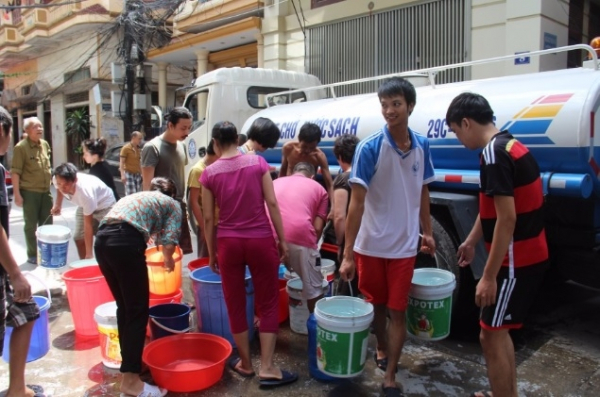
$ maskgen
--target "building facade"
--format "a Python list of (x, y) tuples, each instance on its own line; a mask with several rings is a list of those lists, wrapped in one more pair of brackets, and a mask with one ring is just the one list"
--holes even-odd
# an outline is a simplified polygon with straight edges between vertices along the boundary
[[(439, 83), (549, 70), (582, 65), (583, 52), (573, 52), (541, 57), (528, 56), (527, 52), (579, 43), (587, 43), (600, 33), (600, 0), (223, 0), (182, 1), (168, 22), (171, 36), (167, 44), (147, 51), (143, 68), (136, 70), (136, 76), (145, 81), (146, 92), (145, 109), (155, 105), (165, 110), (182, 104), (186, 91), (195, 77), (220, 67), (260, 67), (310, 73), (316, 75), (325, 84), (519, 53), (518, 59), (445, 71), (435, 77)], [(1, 103), (15, 115), (15, 141), (19, 139), (24, 118), (35, 115), (44, 122), (47, 140), (52, 143), (54, 164), (73, 159), (74, 148), (65, 132), (66, 120), (72, 109), (85, 109), (91, 116), (91, 137), (105, 136), (111, 145), (124, 139), (121, 106), (124, 87), (114, 74), (118, 69), (111, 66), (118, 61), (117, 52), (125, 39), (115, 33), (115, 21), (123, 12), (124, 2), (120, 0), (87, 0), (65, 4), (60, 0), (22, 0), (21, 4), (35, 7), (5, 10), (0, 20), (0, 69), (5, 77)], [(339, 96), (375, 90), (376, 82), (340, 88)]]

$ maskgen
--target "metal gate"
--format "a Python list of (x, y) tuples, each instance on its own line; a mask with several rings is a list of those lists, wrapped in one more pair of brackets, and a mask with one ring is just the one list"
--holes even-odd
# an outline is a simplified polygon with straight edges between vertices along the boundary
[[(466, 32), (470, 29), (466, 15), (470, 12), (470, 0), (436, 0), (321, 26), (307, 28), (306, 53), (307, 72), (317, 76), (325, 84), (443, 65), (466, 61), (466, 42), (471, 39)], [(351, 95), (376, 91), (379, 82), (370, 82), (336, 88), (336, 95), (340, 96)], [(439, 73), (436, 78), (437, 84), (464, 80), (467, 76), (464, 69), (460, 68)]]

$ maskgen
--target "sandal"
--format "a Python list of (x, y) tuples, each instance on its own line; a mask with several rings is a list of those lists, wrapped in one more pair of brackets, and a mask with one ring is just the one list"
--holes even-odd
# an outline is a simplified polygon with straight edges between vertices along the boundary
[(282, 378), (267, 378), (259, 377), (259, 383), (261, 387), (274, 387), (286, 385), (297, 381), (298, 377), (297, 373), (293, 373), (283, 370), (282, 371)]
[[(375, 352), (374, 355), (374, 360), (376, 364), (377, 368), (378, 368), (384, 372), (386, 372), (388, 363), (388, 357), (379, 359), (377, 357), (377, 352)], [(396, 373), (398, 372), (398, 368), (396, 366)]]
[(399, 387), (384, 387), (382, 384), (382, 397), (404, 397), (404, 395), (402, 391)]

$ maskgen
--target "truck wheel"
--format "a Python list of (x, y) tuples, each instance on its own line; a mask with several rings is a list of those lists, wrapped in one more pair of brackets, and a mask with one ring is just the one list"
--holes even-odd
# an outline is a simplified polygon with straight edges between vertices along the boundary
[(438, 220), (432, 217), (431, 221), (436, 242), (436, 254), (434, 258), (428, 255), (418, 253), (416, 268), (433, 267), (450, 271), (456, 276), (456, 287), (453, 294), (453, 298), (451, 328), (451, 336), (456, 339), (469, 340), (477, 340), (479, 333), (479, 310), (475, 304), (475, 292), (476, 282), (469, 267), (462, 268), (458, 266), (457, 257), (457, 251), (459, 243), (458, 238), (454, 235), (453, 231), (449, 232)]

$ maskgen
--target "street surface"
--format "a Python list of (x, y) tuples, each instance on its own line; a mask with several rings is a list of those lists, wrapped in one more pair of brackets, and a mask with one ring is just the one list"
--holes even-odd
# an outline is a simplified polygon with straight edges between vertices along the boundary
[[(540, 295), (530, 322), (525, 330), (513, 336), (517, 347), (518, 383), (520, 396), (585, 396), (594, 397), (600, 395), (600, 291), (586, 288), (576, 284), (567, 283), (544, 290)], [(46, 283), (52, 294), (52, 305), (49, 312), (52, 347), (46, 356), (27, 365), (27, 378), (29, 383), (43, 386), (47, 395), (59, 397), (104, 396), (118, 396), (119, 372), (103, 367), (97, 340), (80, 340), (75, 337), (64, 284), (59, 277), (68, 267), (58, 271), (42, 269), (26, 263), (22, 209), (13, 205), (10, 217), (11, 249), (22, 269), (30, 271)], [(468, 396), (471, 392), (487, 388), (486, 372), (478, 340), (460, 338), (450, 338), (443, 341), (426, 343), (410, 339), (406, 343), (396, 381), (402, 384), (406, 396)], [(278, 366), (300, 372), (300, 379), (295, 384), (272, 390), (259, 390), (257, 378), (244, 379), (227, 369), (219, 383), (203, 392), (185, 394), (169, 393), (168, 397), (203, 396), (211, 397), (264, 396), (323, 396), (356, 397), (379, 396), (383, 373), (376, 368), (372, 358), (376, 340), (370, 336), (368, 358), (364, 373), (356, 378), (332, 384), (318, 382), (309, 376), (307, 365), (307, 337), (291, 333), (287, 322), (282, 325), (275, 358)], [(75, 207), (65, 201), (61, 217), (55, 217), (55, 223), (74, 228)], [(2, 361), (0, 365), (0, 397), (8, 385), (8, 365)], [(188, 273), (184, 271), (185, 301), (194, 303)], [(69, 263), (78, 259), (74, 243), (70, 242), (68, 255)], [(258, 340), (252, 346), (255, 369), (258, 369)], [(31, 281), (37, 294), (42, 294), (43, 286), (32, 277)], [(189, 261), (195, 258), (195, 254), (184, 256), (184, 269)]]

